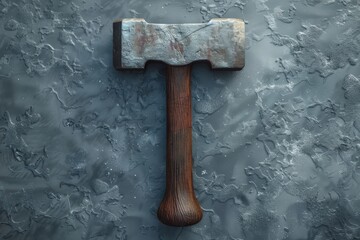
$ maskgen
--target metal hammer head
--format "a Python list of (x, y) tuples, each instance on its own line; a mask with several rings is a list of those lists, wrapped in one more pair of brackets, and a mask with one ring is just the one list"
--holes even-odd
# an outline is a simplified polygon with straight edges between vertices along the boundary
[(144, 69), (147, 61), (161, 61), (171, 65), (177, 66), (186, 65), (196, 61), (207, 61), (211, 63), (212, 68), (240, 70), (244, 67), (245, 26), (243, 21), (239, 19), (213, 19), (207, 23), (197, 24), (156, 24), (148, 23), (143, 19), (123, 19), (113, 23), (114, 50), (114, 64), (116, 69)]

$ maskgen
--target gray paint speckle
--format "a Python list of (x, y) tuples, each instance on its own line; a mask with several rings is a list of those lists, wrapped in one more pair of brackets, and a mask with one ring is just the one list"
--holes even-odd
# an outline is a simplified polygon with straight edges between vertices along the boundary
[[(0, 239), (178, 239), (297, 240), (360, 239), (360, 67), (360, 3), (356, 0), (294, 1), (243, 0), (149, 1), (118, 1), (112, 0), (88, 1), (2, 0), (0, 7)], [(198, 225), (185, 228), (174, 228), (163, 225), (156, 219), (156, 211), (164, 191), (165, 179), (165, 67), (158, 63), (149, 64), (144, 72), (117, 72), (112, 65), (112, 22), (118, 18), (142, 17), (149, 22), (160, 23), (207, 22), (212, 18), (241, 18), (246, 24), (246, 67), (240, 72), (211, 71), (206, 64), (195, 64), (192, 75), (194, 180), (197, 195), (204, 210), (204, 218)]]

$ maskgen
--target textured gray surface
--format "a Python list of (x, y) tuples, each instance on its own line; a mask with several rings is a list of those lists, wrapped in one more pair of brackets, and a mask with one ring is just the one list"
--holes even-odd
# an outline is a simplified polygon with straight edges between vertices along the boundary
[[(0, 5), (1, 42), (0, 47), (0, 239), (238, 239), (249, 240), (360, 239), (360, 71), (359, 64), (360, 42), (360, 2), (355, 0), (257, 1), (236, 0), (164, 1), (117, 0), (89, 1), (1, 0)], [(170, 228), (159, 223), (156, 218), (156, 210), (164, 191), (165, 167), (165, 68), (159, 64), (151, 64), (144, 73), (116, 72), (112, 65), (112, 21), (124, 17), (141, 17), (150, 22), (204, 22), (214, 17), (237, 17), (246, 21), (246, 67), (240, 72), (212, 72), (203, 64), (193, 67), (194, 178), (197, 195), (204, 209), (204, 219), (196, 226), (184, 228)]]

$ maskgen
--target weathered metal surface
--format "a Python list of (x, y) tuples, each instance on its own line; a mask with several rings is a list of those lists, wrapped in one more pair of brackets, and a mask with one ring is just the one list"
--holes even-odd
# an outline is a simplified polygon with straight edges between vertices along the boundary
[(143, 19), (124, 19), (114, 23), (114, 64), (117, 69), (135, 68), (140, 69), (145, 67), (146, 62), (151, 60), (164, 62), (171, 65), (186, 65), (195, 61), (210, 61), (212, 68), (223, 68), (242, 69), (244, 65), (245, 26), (243, 20), (231, 18), (232, 19), (213, 19), (207, 23), (193, 24), (156, 24), (148, 23)]

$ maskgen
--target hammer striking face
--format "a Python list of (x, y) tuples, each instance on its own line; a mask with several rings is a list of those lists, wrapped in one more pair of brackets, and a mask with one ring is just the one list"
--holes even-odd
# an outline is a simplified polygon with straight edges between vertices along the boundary
[(176, 226), (185, 226), (194, 224), (200, 221), (202, 217), (202, 211), (194, 193), (192, 171), (192, 126), (191, 93), (191, 63), (197, 61), (209, 61), (212, 68), (241, 70), (244, 66), (244, 22), (239, 19), (214, 19), (207, 23), (199, 24), (151, 24), (142, 19), (124, 19), (113, 24), (114, 43), (113, 55), (115, 68), (120, 69), (143, 69), (147, 61), (161, 61), (167, 64), (167, 127), (166, 190), (158, 211), (158, 218), (165, 224)]

